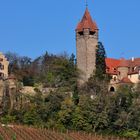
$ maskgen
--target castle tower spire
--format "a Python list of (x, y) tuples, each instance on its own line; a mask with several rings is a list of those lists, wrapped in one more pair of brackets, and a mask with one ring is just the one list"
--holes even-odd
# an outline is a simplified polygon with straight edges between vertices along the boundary
[(81, 21), (78, 24), (76, 28), (76, 39), (77, 57), (77, 66), (80, 71), (80, 75), (79, 82), (80, 85), (87, 81), (93, 73), (94, 70), (95, 72), (96, 66), (96, 50), (98, 43), (98, 28), (95, 21), (93, 21), (89, 11), (87, 6), (86, 9)]
[(98, 29), (98, 28), (95, 21), (93, 21), (88, 9), (88, 8), (87, 6), (84, 14), (84, 15), (82, 19), (79, 23), (76, 29), (76, 31), (82, 31), (84, 29), (90, 29), (92, 31), (96, 31), (97, 33)]

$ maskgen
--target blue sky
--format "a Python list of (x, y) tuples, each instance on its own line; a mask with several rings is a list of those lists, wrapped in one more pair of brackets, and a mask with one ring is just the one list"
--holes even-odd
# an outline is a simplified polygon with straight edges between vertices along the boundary
[[(62, 53), (65, 51), (70, 54), (76, 52), (75, 39), (75, 28), (77, 24), (82, 17), (84, 13), (85, 9), (85, 0), (0, 0), (0, 51), (4, 52), (10, 51), (15, 52), (21, 55), (26, 55), (33, 58), (43, 54), (46, 51), (57, 54)], [(102, 41), (106, 50), (108, 57), (113, 57), (117, 58), (124, 57), (128, 58), (133, 57), (140, 57), (140, 7), (140, 0), (88, 0), (88, 7), (91, 14), (94, 20), (96, 20), (99, 30), (100, 28), (99, 37), (100, 41)]]

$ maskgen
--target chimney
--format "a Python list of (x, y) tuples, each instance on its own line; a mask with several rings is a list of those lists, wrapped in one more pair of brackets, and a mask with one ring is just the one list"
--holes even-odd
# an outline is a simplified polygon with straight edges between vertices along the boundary
[(133, 63), (135, 58), (133, 57), (132, 57), (132, 61)]

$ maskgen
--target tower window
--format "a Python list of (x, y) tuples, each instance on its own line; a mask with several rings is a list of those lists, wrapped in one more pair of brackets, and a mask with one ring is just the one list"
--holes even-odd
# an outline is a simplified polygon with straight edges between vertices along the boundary
[(83, 35), (83, 31), (79, 32), (78, 32), (81, 37)]
[(94, 35), (95, 33), (96, 32), (90, 31), (90, 35)]

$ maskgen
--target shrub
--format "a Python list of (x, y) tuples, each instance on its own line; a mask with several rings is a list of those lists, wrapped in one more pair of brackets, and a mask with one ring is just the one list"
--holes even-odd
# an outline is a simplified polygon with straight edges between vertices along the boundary
[(138, 138), (138, 136), (139, 132), (134, 130), (126, 130), (122, 132), (122, 136), (124, 137), (131, 138)]

